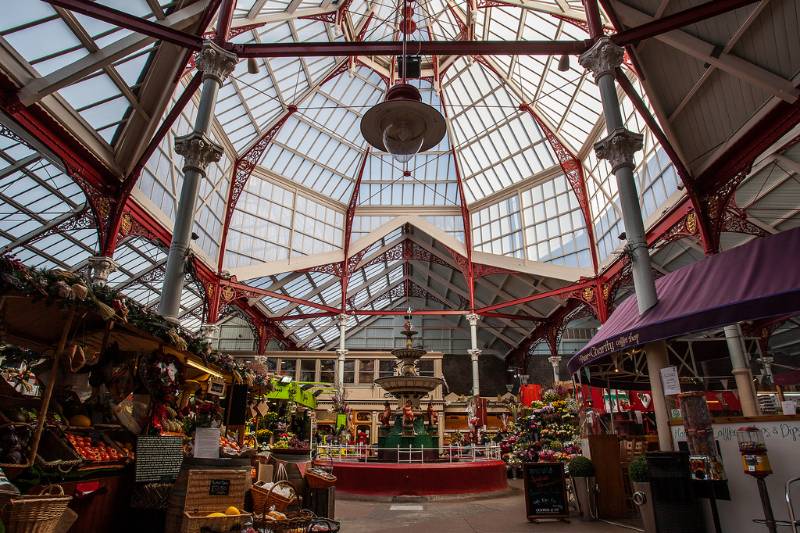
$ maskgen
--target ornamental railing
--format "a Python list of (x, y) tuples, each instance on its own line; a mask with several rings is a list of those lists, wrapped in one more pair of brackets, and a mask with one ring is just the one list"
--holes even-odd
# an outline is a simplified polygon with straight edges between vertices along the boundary
[(439, 463), (446, 462), (455, 463), (493, 461), (502, 459), (499, 445), (494, 444), (483, 446), (465, 446), (451, 445), (439, 447), (437, 457), (430, 453), (436, 448), (412, 447), (400, 447), (382, 448), (360, 444), (345, 445), (320, 445), (316, 447), (316, 458), (338, 462), (362, 462), (373, 461), (403, 463)]

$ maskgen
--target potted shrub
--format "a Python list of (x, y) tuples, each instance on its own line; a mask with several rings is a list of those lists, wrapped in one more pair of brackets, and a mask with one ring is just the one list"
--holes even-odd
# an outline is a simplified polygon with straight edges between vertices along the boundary
[(639, 455), (632, 460), (628, 467), (628, 471), (633, 491), (633, 500), (639, 509), (642, 520), (645, 533), (656, 533), (656, 526), (650, 488), (648, 468), (645, 455)]
[(572, 480), (582, 520), (594, 520), (597, 515), (596, 511), (595, 488), (595, 469), (593, 463), (589, 458), (582, 456), (575, 456), (568, 462), (568, 470)]

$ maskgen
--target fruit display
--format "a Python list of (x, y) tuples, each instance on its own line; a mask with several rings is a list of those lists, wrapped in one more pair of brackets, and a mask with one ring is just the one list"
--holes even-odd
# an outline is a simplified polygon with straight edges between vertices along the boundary
[(241, 449), (237, 442), (234, 440), (229, 439), (224, 436), (220, 436), (220, 447), (224, 449), (227, 448), (238, 454), (241, 450)]
[(79, 455), (86, 461), (99, 463), (116, 462), (124, 460), (130, 457), (129, 453), (124, 453), (111, 444), (107, 443), (101, 438), (73, 433), (66, 433), (66, 438)]

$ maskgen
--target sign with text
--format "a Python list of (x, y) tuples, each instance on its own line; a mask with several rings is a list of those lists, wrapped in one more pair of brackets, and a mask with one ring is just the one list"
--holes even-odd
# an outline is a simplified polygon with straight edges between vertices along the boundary
[(524, 463), (523, 468), (523, 474), (525, 493), (526, 514), (529, 520), (549, 518), (565, 518), (569, 516), (569, 510), (567, 498), (564, 468), (563, 463), (556, 463), (542, 462), (540, 463)]
[(678, 373), (678, 368), (673, 366), (663, 368), (660, 370), (661, 378), (665, 396), (677, 395), (681, 393), (680, 383)]
[(181, 437), (153, 436), (138, 436), (136, 446), (135, 481), (140, 482), (167, 482), (176, 480), (183, 461), (183, 446)]

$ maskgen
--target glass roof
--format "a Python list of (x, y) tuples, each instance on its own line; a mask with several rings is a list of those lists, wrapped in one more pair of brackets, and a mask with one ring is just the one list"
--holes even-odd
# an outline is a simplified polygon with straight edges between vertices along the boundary
[[(419, 88), (423, 101), (440, 111), (447, 121), (447, 134), (439, 145), (403, 164), (367, 146), (360, 132), (361, 116), (384, 98), (393, 72), (392, 57), (288, 57), (255, 60), (259, 71), (251, 74), (247, 61), (240, 61), (219, 92), (210, 136), (224, 148), (222, 160), (210, 166), (201, 184), (193, 231), (199, 236), (193, 246), (203, 260), (215, 269), (224, 239), (223, 269), (234, 271), (283, 260), (291, 271), (291, 262), (324, 254), (321, 265), (345, 248), (345, 226), (352, 203), (352, 244), (399, 216), (416, 216), (453, 239), (445, 248), (464, 243), (469, 230), (474, 251), (569, 267), (591, 268), (593, 247), (602, 263), (620, 250), (621, 222), (615, 181), (605, 161), (597, 161), (591, 146), (604, 132), (598, 88), (574, 58), (566, 71), (559, 71), (557, 56), (422, 57), (422, 78), (409, 81)], [(177, 57), (163, 57), (161, 42), (40, 2), (21, 2), (0, 21), (0, 38), (32, 80), (20, 91), (29, 102), (63, 106), (72, 116), (62, 122), (122, 175), (133, 166), (137, 147), (153, 133), (183, 92), (192, 73)], [(37, 265), (77, 268), (98, 248), (95, 230), (77, 224), (87, 202), (78, 186), (34, 150), (8, 136), (0, 137), (0, 245)], [(236, 43), (378, 41), (397, 40), (401, 1), (238, 0), (233, 21)], [(578, 23), (566, 19), (582, 17), (581, 0), (547, 0), (520, 7), (496, 6), (473, 11), (475, 40), (583, 40), (588, 37)], [(183, 178), (182, 159), (174, 153), (174, 137), (191, 132), (200, 96), (195, 94), (144, 166), (133, 199), (169, 225), (174, 219)], [(626, 99), (622, 101), (627, 127), (645, 134), (645, 151), (637, 155), (636, 179), (645, 216), (655, 214), (677, 190), (678, 179), (666, 155)], [(401, 261), (385, 259), (358, 270), (348, 286), (346, 305), (373, 310), (406, 305), (409, 295), (392, 289), (411, 277)], [(126, 265), (112, 280), (148, 306), (157, 301), (157, 274), (166, 252), (140, 238), (120, 244), (117, 254)], [(342, 307), (341, 284), (335, 274), (311, 270), (259, 276), (247, 283), (335, 308)], [(456, 40), (465, 34), (467, 17), (462, 5), (445, 0), (414, 3), (412, 40)], [(188, 31), (203, 11), (198, 2), (101, 0), (104, 5)], [(585, 170), (590, 206), (587, 221), (540, 123), (545, 125), (568, 151), (579, 155)], [(328, 316), (281, 321), (286, 333), (310, 347), (326, 345), (337, 333)], [(228, 236), (221, 235), (235, 162), (254, 150), (261, 155), (232, 211)], [(259, 303), (270, 316), (315, 313), (318, 309), (264, 297)], [(202, 308), (200, 289), (189, 288), (182, 299), (182, 320), (193, 326), (199, 324)], [(364, 258), (405, 237), (399, 227), (365, 245)], [(67, 239), (49, 237), (45, 228), (60, 225)], [(451, 306), (459, 303), (456, 288), (441, 295)], [(593, 228), (597, 243), (589, 242), (587, 224)], [(420, 285), (435, 279), (434, 274), (415, 280)], [(519, 332), (504, 332), (509, 345)], [(645, 95), (637, 79), (631, 75), (638, 92)], [(27, 241), (30, 231), (43, 234)], [(352, 319), (362, 326), (369, 317)]]

